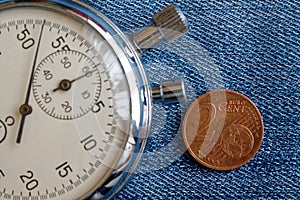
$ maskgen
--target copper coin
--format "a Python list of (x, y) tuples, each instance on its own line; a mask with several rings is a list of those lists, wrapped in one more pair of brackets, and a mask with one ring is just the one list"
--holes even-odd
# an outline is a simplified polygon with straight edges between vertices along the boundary
[(198, 162), (207, 167), (218, 170), (229, 170), (240, 167), (248, 162), (257, 152), (262, 142), (263, 134), (263, 122), (259, 111), (252, 101), (242, 94), (233, 91), (223, 90), (218, 90), (205, 94), (192, 103), (187, 112), (184, 119), (182, 131), (185, 144), (191, 154)]

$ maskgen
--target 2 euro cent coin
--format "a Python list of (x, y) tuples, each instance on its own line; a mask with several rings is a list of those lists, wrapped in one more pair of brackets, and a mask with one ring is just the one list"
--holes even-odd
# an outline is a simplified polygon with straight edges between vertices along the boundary
[(239, 167), (245, 164), (253, 158), (261, 145), (263, 137), (263, 121), (259, 110), (251, 100), (238, 92), (226, 90), (217, 90), (205, 94), (194, 101), (187, 111), (183, 124), (183, 136), (186, 147), (192, 156), (201, 164), (209, 168), (220, 170), (231, 170)]

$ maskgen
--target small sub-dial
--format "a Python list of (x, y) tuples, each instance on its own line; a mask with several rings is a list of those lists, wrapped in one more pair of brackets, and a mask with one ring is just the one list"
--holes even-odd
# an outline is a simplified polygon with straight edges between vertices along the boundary
[(59, 51), (49, 55), (40, 62), (36, 69), (33, 81), (33, 92), (36, 101), (42, 110), (49, 115), (55, 118), (63, 120), (69, 120), (81, 117), (90, 111), (100, 97), (101, 89), (101, 78), (99, 70), (102, 64), (95, 64), (94, 61), (81, 52), (75, 51)]

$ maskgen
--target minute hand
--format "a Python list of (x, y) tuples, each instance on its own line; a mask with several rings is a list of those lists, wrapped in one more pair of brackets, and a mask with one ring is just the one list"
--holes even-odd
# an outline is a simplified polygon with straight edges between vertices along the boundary
[(93, 70), (88, 72), (83, 75), (76, 78), (71, 81), (71, 83), (72, 83), (81, 79), (85, 77), (89, 77), (87, 76), (92, 75), (93, 71), (94, 72), (98, 70), (96, 69)]
[(88, 77), (93, 74), (93, 72), (97, 71), (97, 69), (94, 69), (94, 70), (87, 72), (84, 74), (70, 81), (71, 80), (66, 79), (62, 80), (59, 85), (56, 89), (52, 90), (54, 92), (59, 91), (57, 90), (67, 91), (71, 89), (73, 83), (85, 77)]
[(41, 29), (40, 34), (38, 40), (37, 48), (36, 49), (32, 67), (31, 75), (29, 81), (28, 87), (25, 99), (25, 103), (20, 107), (20, 112), (22, 116), (20, 124), (16, 142), (19, 144), (21, 143), (22, 133), (23, 135), (23, 129), (26, 117), (26, 116), (30, 114), (32, 110), (32, 108), (29, 104), (30, 95), (31, 91), (32, 84), (37, 61), (39, 51), (42, 37), (45, 24), (46, 20), (44, 20)]

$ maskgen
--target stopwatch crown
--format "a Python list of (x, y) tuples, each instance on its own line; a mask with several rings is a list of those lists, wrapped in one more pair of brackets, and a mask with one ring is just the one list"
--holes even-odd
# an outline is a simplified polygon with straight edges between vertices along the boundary
[(165, 39), (169, 42), (171, 42), (177, 39), (182, 36), (188, 32), (188, 24), (186, 19), (181, 10), (177, 7), (171, 4), (163, 10), (154, 15), (153, 18), (159, 30)]
[(182, 36), (188, 32), (188, 24), (186, 19), (181, 10), (177, 7), (171, 4), (167, 7), (153, 16), (154, 23), (140, 31), (133, 36), (133, 41), (139, 50), (146, 50), (151, 48), (157, 44), (165, 40), (169, 42), (172, 42)]

